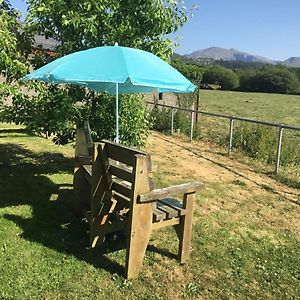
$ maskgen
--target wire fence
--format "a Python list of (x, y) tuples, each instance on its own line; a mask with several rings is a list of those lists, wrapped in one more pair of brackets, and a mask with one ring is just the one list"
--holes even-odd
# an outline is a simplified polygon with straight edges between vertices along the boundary
[(227, 119), (229, 121), (228, 128), (228, 134), (227, 151), (228, 155), (231, 155), (233, 146), (233, 141), (234, 129), (235, 121), (240, 121), (255, 124), (276, 128), (278, 129), (277, 146), (276, 156), (275, 163), (275, 174), (278, 174), (279, 170), (282, 146), (283, 130), (286, 129), (293, 131), (300, 131), (300, 127), (293, 126), (282, 124), (270, 122), (260, 121), (252, 119), (216, 113), (214, 113), (198, 110), (177, 107), (169, 105), (156, 103), (152, 102), (147, 102), (148, 105), (163, 107), (171, 110), (171, 115), (170, 126), (171, 134), (174, 134), (174, 119), (175, 111), (183, 111), (190, 114), (190, 125), (189, 136), (191, 141), (193, 140), (194, 128), (195, 123), (196, 115), (204, 115), (212, 117)]

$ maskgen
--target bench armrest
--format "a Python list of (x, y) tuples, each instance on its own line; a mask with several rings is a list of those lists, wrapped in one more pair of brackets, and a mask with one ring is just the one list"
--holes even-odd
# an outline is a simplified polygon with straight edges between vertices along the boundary
[(155, 189), (148, 193), (144, 194), (138, 196), (138, 201), (141, 203), (151, 202), (167, 197), (173, 196), (179, 194), (189, 194), (194, 193), (203, 186), (203, 183), (196, 181), (194, 182), (188, 183), (166, 187), (168, 188)]

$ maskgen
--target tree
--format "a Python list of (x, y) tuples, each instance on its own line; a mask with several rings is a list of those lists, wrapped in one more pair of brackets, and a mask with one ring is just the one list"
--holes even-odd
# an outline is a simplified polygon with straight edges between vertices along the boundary
[(221, 86), (221, 89), (226, 90), (231, 90), (237, 87), (239, 83), (239, 79), (238, 77), (233, 71), (217, 65), (210, 67), (204, 72), (204, 73), (202, 82), (206, 84), (217, 84)]
[(204, 69), (200, 66), (196, 64), (186, 63), (179, 59), (176, 59), (172, 61), (172, 66), (175, 68), (185, 76), (192, 82), (196, 85), (198, 86), (201, 83), (204, 71)]
[(28, 69), (28, 65), (26, 63), (26, 55), (28, 54), (29, 44), (30, 46), (29, 39), (23, 31), (22, 33), (22, 27), (19, 21), (20, 15), (16, 10), (11, 7), (10, 3), (6, 0), (0, 0), (0, 75), (4, 78), (4, 82), (0, 84), (0, 111), (2, 116), (3, 104), (4, 100), (10, 95), (12, 96), (16, 94), (18, 89), (16, 81), (26, 73)]
[(254, 69), (252, 69), (248, 68), (250, 69), (245, 69), (241, 71), (238, 72), (239, 76), (239, 90), (242, 91), (254, 91), (255, 89), (254, 83), (253, 80), (256, 75), (258, 71)]
[(251, 91), (272, 93), (293, 94), (299, 92), (299, 82), (297, 77), (295, 73), (290, 70), (286, 67), (280, 66), (272, 67), (266, 66), (268, 67), (264, 67), (256, 73), (248, 74), (250, 76), (241, 77), (241, 89)]
[[(58, 42), (56, 50), (57, 57), (77, 51), (97, 46), (112, 45), (116, 42), (123, 46), (134, 47), (150, 51), (164, 59), (168, 60), (171, 53), (173, 44), (167, 35), (174, 32), (186, 22), (188, 12), (180, 1), (168, 0), (164, 1), (156, 0), (147, 1), (137, 0), (104, 0), (100, 1), (88, 0), (84, 1), (78, 0), (59, 1), (45, 0), (28, 0), (29, 8), (26, 20), (26, 30), (32, 34), (40, 34), (48, 38), (53, 38)], [(114, 136), (114, 98), (104, 94), (99, 94), (76, 87), (68, 86), (64, 88), (44, 85), (38, 85), (39, 96), (27, 97), (20, 97), (14, 103), (13, 107), (7, 110), (7, 114), (17, 122), (25, 123), (36, 131), (48, 135), (55, 134), (57, 143), (65, 143), (74, 138), (75, 124), (80, 125), (84, 119), (89, 118), (95, 136), (99, 138), (110, 138)], [(122, 124), (120, 133), (123, 137), (122, 141), (134, 145), (140, 145), (146, 134), (148, 126), (147, 115), (144, 102), (139, 100), (138, 96), (122, 96), (120, 115)], [(103, 107), (109, 108), (109, 114), (105, 113)], [(18, 118), (13, 117), (20, 110), (25, 114), (17, 114)], [(29, 112), (36, 117), (31, 117), (25, 112)], [(125, 114), (130, 116), (131, 120), (126, 119)], [(131, 107), (125, 104), (132, 103)], [(33, 63), (40, 60), (34, 59)]]
[(159, 0), (125, 0), (121, 1), (117, 0), (103, 0), (99, 1), (89, 0), (83, 1), (79, 0), (65, 1), (39, 0), (28, 0), (29, 8), (27, 20), (28, 27), (35, 33), (43, 34), (46, 38), (50, 37), (60, 42), (57, 50), (61, 55), (92, 47), (107, 45), (112, 45), (116, 42), (123, 46), (134, 47), (150, 51), (164, 59), (168, 60), (172, 51), (173, 42), (166, 36), (174, 32), (187, 21), (187, 12), (181, 1), (167, 0), (163, 1)]

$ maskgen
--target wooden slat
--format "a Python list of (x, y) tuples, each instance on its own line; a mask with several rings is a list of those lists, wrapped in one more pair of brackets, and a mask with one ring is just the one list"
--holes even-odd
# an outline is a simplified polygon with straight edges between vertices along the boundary
[(132, 187), (133, 195), (131, 201), (130, 213), (128, 219), (127, 234), (128, 232), (127, 241), (126, 261), (125, 270), (125, 276), (129, 279), (136, 278), (142, 265), (142, 264), (146, 249), (150, 238), (152, 223), (152, 203), (140, 204), (137, 203), (137, 196), (149, 192), (150, 190), (149, 186), (148, 171), (146, 156), (142, 155), (136, 155), (135, 158), (136, 163), (134, 163), (134, 181), (135, 183)]
[(156, 222), (175, 217), (177, 217), (181, 216), (185, 214), (185, 211), (181, 202), (175, 199), (171, 198), (166, 198), (159, 201), (157, 201), (156, 205), (153, 209), (153, 222)]
[(179, 211), (168, 205), (167, 205), (160, 201), (157, 201), (157, 209), (158, 209), (166, 213), (167, 215), (167, 219), (178, 217), (180, 216), (180, 211)]
[(127, 167), (127, 168), (123, 165), (118, 165), (114, 162), (110, 161), (110, 163), (109, 170), (111, 174), (115, 176), (131, 183), (132, 183), (133, 177), (132, 171)]
[(100, 143), (97, 148), (98, 155), (97, 156), (95, 162), (100, 161), (101, 161), (100, 165), (98, 166), (101, 166), (101, 170), (107, 191), (110, 187), (112, 183), (112, 178), (110, 172), (108, 171), (109, 167), (109, 161), (105, 150), (104, 150), (102, 145)]
[(92, 184), (92, 166), (90, 165), (83, 165), (82, 167), (84, 171), (84, 176), (86, 180), (87, 180), (89, 184)]
[(123, 206), (123, 208), (129, 208), (130, 206), (130, 199), (126, 197), (124, 197), (124, 195), (116, 193), (117, 192), (113, 192), (113, 197), (117, 202), (117, 208), (120, 209), (120, 206)]
[(169, 206), (178, 211), (179, 211), (180, 215), (184, 215), (185, 211), (185, 208), (184, 210), (182, 202), (178, 201), (177, 199), (171, 198), (163, 198), (165, 199), (161, 199), (160, 202), (164, 203), (164, 204)]
[(128, 186), (124, 186), (126, 185), (119, 183), (121, 182), (117, 182), (113, 180), (112, 186), (112, 190), (116, 191), (118, 193), (125, 196), (126, 197), (130, 199), (132, 198), (132, 193), (131, 188), (128, 188)]
[(185, 194), (183, 198), (183, 207), (184, 207), (186, 211), (185, 216), (182, 217), (182, 220), (179, 225), (175, 227), (179, 240), (179, 251), (178, 251), (180, 263), (184, 263), (188, 261), (191, 246), (192, 224), (193, 207), (194, 203), (194, 199), (195, 195), (193, 194)]
[(107, 154), (109, 158), (119, 161), (126, 164), (132, 167), (135, 161), (135, 155), (147, 155), (145, 152), (134, 149), (115, 143), (108, 141), (105, 140), (105, 149)]
[(167, 214), (164, 212), (160, 210), (155, 207), (155, 209), (154, 207), (152, 211), (153, 213), (153, 222), (156, 222), (161, 221), (167, 218)]
[(86, 173), (90, 176), (92, 176), (92, 165), (83, 165), (83, 169), (86, 171), (84, 172), (88, 172)]
[(92, 158), (91, 156), (87, 156), (79, 155), (81, 156), (76, 156), (75, 159), (75, 165), (76, 167), (80, 167), (80, 166), (88, 164), (92, 164)]
[(197, 190), (202, 187), (203, 183), (196, 181), (195, 182), (187, 183), (183, 184), (160, 189), (155, 189), (148, 193), (147, 194), (139, 195), (139, 202), (142, 203), (156, 201), (157, 199), (161, 199), (167, 197), (173, 196), (179, 194), (189, 193), (193, 193)]
[(168, 226), (172, 226), (177, 225), (180, 223), (180, 218), (172, 218), (174, 219), (170, 219), (158, 222), (152, 223), (152, 228), (153, 230), (161, 228)]

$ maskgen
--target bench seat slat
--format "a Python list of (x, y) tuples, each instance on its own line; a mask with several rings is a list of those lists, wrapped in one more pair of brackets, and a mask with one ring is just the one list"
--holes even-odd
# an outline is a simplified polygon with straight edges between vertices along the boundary
[(180, 211), (160, 201), (157, 201), (157, 209), (162, 210), (160, 211), (166, 212), (167, 216), (167, 219), (178, 217), (180, 216)]
[(165, 199), (161, 199), (160, 202), (164, 203), (164, 204), (173, 208), (174, 209), (175, 209), (180, 212), (181, 215), (183, 215), (185, 210), (184, 210), (182, 202), (177, 200), (178, 199), (170, 198), (163, 198)]
[(153, 223), (156, 222), (158, 222), (166, 219), (167, 217), (167, 216), (166, 212), (164, 212), (160, 210), (155, 207), (154, 207), (152, 211), (153, 213)]

